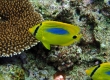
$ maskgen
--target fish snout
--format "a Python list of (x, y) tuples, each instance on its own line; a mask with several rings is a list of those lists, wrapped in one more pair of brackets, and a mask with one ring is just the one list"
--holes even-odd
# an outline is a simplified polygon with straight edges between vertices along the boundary
[(30, 27), (28, 31), (32, 34), (33, 34), (33, 29), (31, 28)]

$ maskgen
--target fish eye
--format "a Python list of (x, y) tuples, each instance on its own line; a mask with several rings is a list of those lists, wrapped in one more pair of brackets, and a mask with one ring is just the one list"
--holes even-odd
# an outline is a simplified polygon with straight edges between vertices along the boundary
[(76, 39), (77, 37), (78, 36), (73, 36), (73, 39)]

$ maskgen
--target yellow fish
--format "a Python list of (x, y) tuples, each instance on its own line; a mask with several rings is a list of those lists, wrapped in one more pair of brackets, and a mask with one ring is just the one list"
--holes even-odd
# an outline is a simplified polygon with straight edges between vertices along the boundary
[(45, 47), (49, 50), (50, 50), (50, 45), (57, 45), (66, 46), (78, 41), (79, 41), (82, 35), (81, 33), (80, 35), (80, 28), (77, 26), (61, 22), (55, 21), (45, 21), (41, 23), (32, 27), (33, 28), (29, 28), (29, 32), (33, 35), (35, 36), (35, 38), (42, 42)]
[(91, 67), (90, 69), (86, 70), (86, 74), (90, 76), (92, 79), (93, 80), (110, 80), (110, 63), (103, 63), (97, 66)]

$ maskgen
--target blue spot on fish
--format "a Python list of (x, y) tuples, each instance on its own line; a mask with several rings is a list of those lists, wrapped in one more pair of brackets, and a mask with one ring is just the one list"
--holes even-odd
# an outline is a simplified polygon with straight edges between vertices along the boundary
[(51, 28), (46, 30), (49, 32), (55, 34), (64, 35), (62, 34), (66, 34), (70, 33), (66, 30), (61, 28)]
[(109, 75), (110, 75), (110, 71), (107, 71), (106, 74)]

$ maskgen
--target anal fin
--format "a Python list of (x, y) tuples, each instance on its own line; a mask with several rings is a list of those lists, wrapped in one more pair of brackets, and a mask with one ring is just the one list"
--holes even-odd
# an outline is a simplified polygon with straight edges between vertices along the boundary
[(50, 50), (50, 44), (46, 43), (47, 42), (42, 42), (46, 49)]

